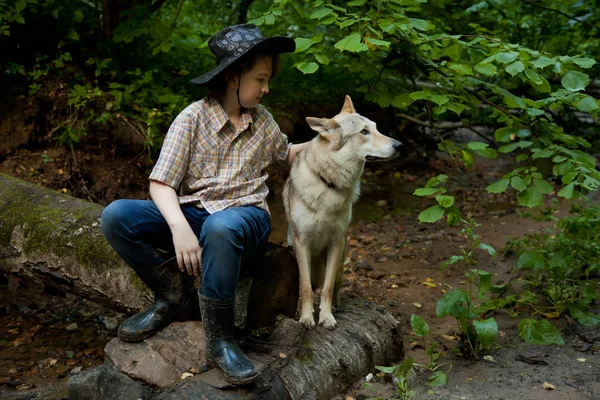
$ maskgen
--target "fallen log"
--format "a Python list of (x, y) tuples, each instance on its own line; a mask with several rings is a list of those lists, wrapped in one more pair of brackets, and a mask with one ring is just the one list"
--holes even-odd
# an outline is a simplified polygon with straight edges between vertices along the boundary
[[(0, 270), (27, 283), (48, 286), (76, 294), (112, 309), (132, 314), (146, 308), (153, 299), (152, 293), (106, 242), (100, 228), (100, 217), (103, 207), (4, 175), (0, 174)], [(271, 243), (261, 264), (249, 269), (249, 277), (241, 280), (238, 300), (236, 304), (236, 326), (247, 330), (256, 329), (273, 323), (279, 314), (293, 316), (296, 311), (298, 292), (298, 279), (297, 264), (289, 249)], [(246, 310), (249, 317), (244, 325)]]
[(242, 341), (241, 346), (259, 369), (260, 375), (256, 383), (243, 387), (235, 387), (228, 383), (218, 369), (207, 370), (205, 363), (204, 333), (202, 323), (195, 321), (172, 324), (154, 336), (140, 343), (127, 343), (114, 339), (105, 346), (105, 365), (73, 376), (69, 380), (70, 400), (101, 400), (101, 395), (89, 396), (105, 389), (104, 382), (114, 382), (112, 389), (115, 393), (144, 392), (144, 387), (153, 389), (138, 398), (145, 399), (180, 400), (191, 399), (271, 399), (275, 400), (328, 399), (346, 392), (351, 385), (374, 370), (375, 366), (398, 362), (403, 356), (402, 338), (398, 323), (386, 310), (371, 303), (358, 300), (346, 300), (335, 314), (338, 324), (332, 332), (320, 327), (308, 330), (297, 321), (286, 317), (279, 318), (272, 334), (261, 340), (249, 337)]

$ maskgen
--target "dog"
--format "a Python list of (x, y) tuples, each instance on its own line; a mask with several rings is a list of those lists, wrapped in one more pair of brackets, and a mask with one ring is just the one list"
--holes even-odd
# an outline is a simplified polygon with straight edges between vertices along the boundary
[(352, 213), (352, 205), (358, 199), (360, 191), (360, 180), (366, 161), (385, 161), (397, 157), (402, 143), (378, 132), (376, 124), (355, 111), (351, 98), (347, 95), (341, 112), (331, 119), (307, 117), (306, 121), (312, 129), (318, 133), (298, 155), (294, 161), (283, 189), (283, 198), (288, 224), (288, 245), (294, 247), (299, 269), (299, 287), (301, 299), (301, 313), (299, 322), (308, 328), (314, 328), (313, 289), (322, 286), (319, 320), (319, 324), (330, 330), (335, 328), (337, 322), (332, 314), (332, 305), (339, 306), (339, 291), (341, 287), (346, 244), (346, 236)]

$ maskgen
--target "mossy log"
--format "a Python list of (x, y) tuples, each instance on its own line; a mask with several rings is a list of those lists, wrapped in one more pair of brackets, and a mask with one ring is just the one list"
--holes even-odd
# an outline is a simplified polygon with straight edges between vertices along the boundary
[[(0, 270), (34, 284), (40, 284), (76, 294), (112, 309), (128, 313), (136, 312), (148, 306), (153, 299), (153, 294), (107, 243), (100, 228), (100, 217), (103, 207), (4, 175), (0, 174)], [(273, 322), (278, 314), (293, 316), (296, 310), (298, 294), (298, 274), (295, 259), (287, 248), (271, 244), (259, 268), (250, 268), (251, 290), (244, 295), (248, 308), (248, 322), (245, 329), (255, 329)]]

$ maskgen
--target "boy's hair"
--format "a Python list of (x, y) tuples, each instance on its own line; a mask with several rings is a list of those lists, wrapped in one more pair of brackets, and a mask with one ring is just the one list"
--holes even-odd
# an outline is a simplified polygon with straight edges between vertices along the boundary
[(252, 69), (256, 63), (257, 59), (262, 56), (269, 57), (272, 61), (272, 67), (271, 78), (275, 77), (279, 71), (280, 67), (280, 61), (279, 54), (272, 54), (261, 52), (250, 52), (242, 57), (224, 70), (207, 83), (208, 88), (211, 95), (216, 96), (223, 94), (227, 86), (226, 73), (236, 75)]

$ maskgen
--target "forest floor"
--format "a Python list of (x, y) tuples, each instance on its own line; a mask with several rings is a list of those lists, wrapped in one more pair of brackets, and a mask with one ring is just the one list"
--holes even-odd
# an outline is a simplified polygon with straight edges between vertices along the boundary
[[(425, 364), (425, 350), (411, 330), (410, 317), (415, 314), (425, 319), (431, 330), (428, 341), (437, 341), (444, 355), (437, 362), (444, 371), (451, 367), (446, 386), (433, 388), (426, 385), (427, 373), (419, 370), (409, 386), (417, 399), (545, 399), (600, 399), (600, 335), (597, 329), (585, 329), (563, 316), (552, 321), (562, 333), (566, 344), (562, 346), (528, 345), (519, 338), (516, 326), (529, 310), (516, 308), (494, 314), (499, 326), (498, 339), (483, 361), (464, 360), (454, 351), (459, 344), (457, 322), (449, 317), (441, 319), (435, 317), (436, 301), (449, 289), (465, 286), (464, 267), (453, 265), (441, 271), (440, 264), (469, 244), (458, 227), (447, 227), (443, 221), (433, 224), (418, 224), (417, 212), (431, 205), (431, 200), (411, 196), (414, 189), (423, 185), (432, 176), (442, 173), (450, 175), (450, 188), (462, 210), (467, 210), (480, 225), (474, 232), (495, 248), (499, 255), (494, 258), (481, 252), (477, 254), (478, 267), (492, 273), (494, 283), (517, 282), (511, 286), (518, 290), (520, 274), (514, 253), (504, 250), (509, 240), (553, 228), (553, 223), (539, 218), (541, 214), (516, 206), (513, 194), (495, 195), (486, 193), (484, 188), (503, 174), (509, 166), (499, 160), (480, 164), (468, 173), (455, 173), (451, 162), (435, 158), (419, 169), (404, 170), (401, 165), (392, 163), (369, 166), (365, 172), (361, 197), (355, 208), (354, 217), (348, 233), (349, 248), (345, 268), (342, 300), (354, 297), (362, 297), (386, 307), (401, 324), (406, 355)], [(103, 362), (103, 347), (115, 334), (115, 327), (125, 316), (70, 294), (52, 294), (0, 275), (0, 398), (21, 399), (44, 398), (51, 388), (64, 388), (70, 371), (95, 367)], [(34, 150), (18, 150), (0, 162), (0, 172), (102, 204), (121, 197), (146, 198), (148, 168), (144, 160), (124, 162), (101, 151), (66, 151), (62, 147)], [(374, 377), (362, 379), (338, 399), (394, 398), (397, 394), (389, 378), (373, 371)], [(285, 242), (286, 225), (280, 195), (284, 176), (275, 174), (270, 180), (274, 195), (270, 197), (273, 220), (272, 242)], [(549, 215), (565, 215), (569, 208), (562, 206), (550, 211)], [(546, 363), (530, 364), (521, 360), (538, 360)], [(544, 382), (554, 385), (554, 390), (544, 389)]]

